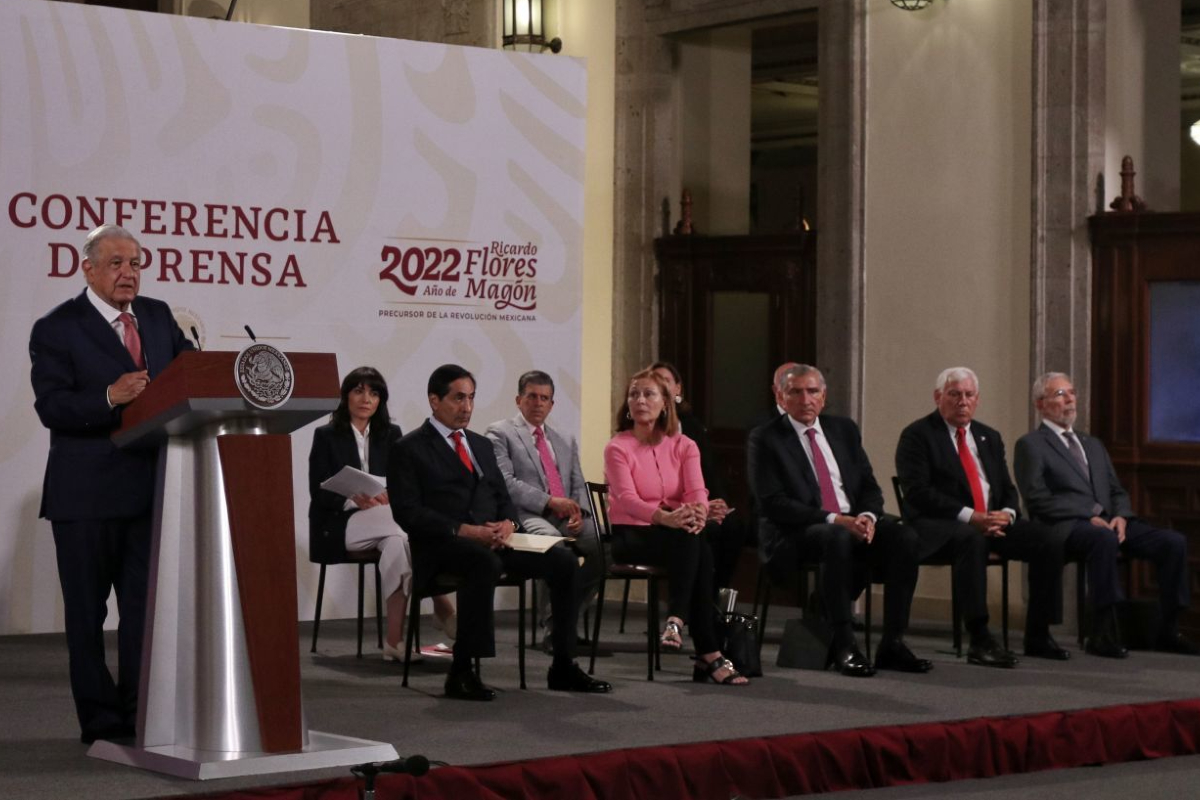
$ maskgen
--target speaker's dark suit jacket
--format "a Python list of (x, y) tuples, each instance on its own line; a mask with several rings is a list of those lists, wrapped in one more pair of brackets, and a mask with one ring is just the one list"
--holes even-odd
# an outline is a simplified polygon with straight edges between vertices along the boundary
[[(30, 338), (31, 376), (38, 418), (50, 431), (50, 451), (45, 473), (40, 515), (51, 520), (90, 520), (134, 517), (151, 511), (158, 448), (118, 449), (109, 438), (121, 423), (121, 408), (109, 408), (106, 389), (123, 374), (138, 370), (120, 338), (87, 298), (86, 291), (56, 307), (34, 324)], [(139, 296), (132, 302), (148, 372), (152, 380), (181, 352), (194, 349), (175, 322), (167, 303)]]
[[(84, 736), (107, 735), (132, 726), (135, 717), (148, 575), (151, 512), (156, 481), (158, 446), (118, 449), (109, 437), (120, 426), (122, 409), (108, 407), (107, 388), (123, 374), (138, 370), (120, 338), (88, 298), (85, 292), (57, 306), (33, 325), (29, 346), (36, 413), (50, 432), (50, 449), (44, 476), (40, 515), (52, 521), (64, 601), (64, 618), (70, 656), (71, 683), (79, 720)], [(138, 296), (132, 303), (147, 369), (152, 380), (181, 352), (193, 349), (164, 302)], [(116, 587), (120, 617), (118, 681), (114, 682), (105, 663), (102, 633), (108, 592)]]
[(368, 465), (362, 465), (355, 435), (349, 428), (339, 430), (331, 423), (315, 429), (309, 456), (309, 493), (310, 559), (316, 562), (337, 562), (345, 559), (345, 532), (348, 519), (357, 509), (345, 510), (346, 497), (319, 488), (321, 483), (336, 474), (345, 466), (351, 466), (381, 477), (386, 475), (388, 455), (392, 446), (401, 436), (401, 430), (396, 424), (389, 425), (386, 435), (378, 440), (372, 437), (368, 445)]
[(1017, 480), (1029, 514), (1033, 519), (1053, 527), (1056, 541), (1065, 548), (1064, 557), (1083, 560), (1086, 565), (1090, 600), (1100, 609), (1122, 598), (1116, 562), (1117, 543), (1110, 541), (1107, 557), (1095, 551), (1105, 545), (1101, 538), (1115, 538), (1116, 534), (1090, 525), (1089, 520), (1096, 515), (1106, 520), (1119, 516), (1127, 519), (1126, 539), (1121, 549), (1130, 556), (1155, 561), (1164, 621), (1172, 625), (1179, 609), (1190, 605), (1185, 537), (1176, 531), (1158, 528), (1134, 515), (1129, 496), (1120, 483), (1106, 449), (1101, 441), (1078, 431), (1074, 432), (1088, 461), (1086, 473), (1070, 454), (1063, 439), (1049, 427), (1043, 424), (1017, 441), (1014, 459)]
[(387, 471), (389, 499), (395, 520), (408, 534), (412, 550), (415, 588), (419, 591), (440, 573), (452, 574), (462, 578), (457, 594), (459, 623), (455, 656), (486, 657), (494, 655), (493, 592), (501, 573), (546, 578), (551, 590), (553, 644), (556, 657), (573, 658), (575, 647), (575, 601), (577, 564), (573, 553), (560, 545), (542, 554), (491, 549), (457, 535), (458, 526), (508, 520), (518, 525), (518, 512), (510, 498), (490, 440), (469, 430), (463, 432), (479, 471), (471, 473), (428, 419), (422, 426), (399, 439), (391, 449)]
[[(989, 537), (987, 541), (968, 524), (957, 522), (957, 514), (965, 507), (973, 507), (972, 494), (955, 445), (944, 418), (936, 411), (908, 425), (902, 432), (896, 452), (896, 467), (903, 494), (902, 515), (916, 528), (921, 540), (920, 559), (929, 558), (953, 541), (952, 559), (955, 585), (961, 596), (964, 619), (969, 623), (987, 619), (986, 568), (988, 548), (1008, 558), (1029, 562), (1029, 598), (1026, 633), (1041, 637), (1050, 623), (1061, 620), (1061, 549), (1054, 544), (1051, 532), (1041, 525), (1017, 518), (1002, 537)], [(1003, 440), (998, 431), (973, 420), (969, 433), (974, 438), (985, 478), (989, 484), (988, 511), (1010, 509), (1019, 513), (1019, 496), (1008, 470)]]
[(851, 419), (821, 414), (819, 423), (837, 464), (852, 516), (870, 512), (877, 518), (876, 535), (869, 548), (842, 528), (825, 523), (829, 512), (823, 509), (819, 481), (788, 414), (780, 416), (750, 432), (748, 457), (750, 481), (760, 514), (759, 533), (760, 557), (774, 579), (779, 580), (797, 568), (800, 558), (821, 560), (823, 598), (832, 623), (849, 623), (851, 602), (865, 584), (866, 572), (855, 568), (855, 561), (869, 560), (885, 583), (885, 632), (898, 635), (907, 627), (908, 611), (917, 576), (916, 535), (884, 516), (882, 493), (862, 445), (860, 429)]

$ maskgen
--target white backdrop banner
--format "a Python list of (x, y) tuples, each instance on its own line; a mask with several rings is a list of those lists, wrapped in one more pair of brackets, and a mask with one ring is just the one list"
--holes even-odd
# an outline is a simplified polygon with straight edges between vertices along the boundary
[[(4, 0), (0, 12), (0, 220), (9, 279), (0, 306), (3, 358), (0, 506), (0, 633), (61, 630), (61, 606), (50, 525), (36, 517), (49, 436), (34, 415), (26, 342), (34, 320), (85, 287), (78, 254), (87, 231), (101, 223), (118, 223), (139, 237), (145, 251), (141, 293), (170, 303), (186, 333), (194, 327), (206, 350), (238, 350), (248, 342), (243, 326), (284, 351), (334, 352), (342, 374), (358, 365), (374, 365), (389, 379), (392, 418), (407, 432), (427, 417), (426, 378), (436, 365), (455, 361), (474, 371), (479, 384), (473, 429), (515, 413), (516, 378), (526, 369), (544, 369), (557, 380), (555, 423), (573, 432), (579, 425), (585, 68), (579, 60), (130, 12), (42, 0)], [(311, 617), (316, 568), (307, 562), (307, 459), (311, 429), (293, 435), (301, 615)], [(328, 616), (350, 615), (353, 570), (334, 571)]]

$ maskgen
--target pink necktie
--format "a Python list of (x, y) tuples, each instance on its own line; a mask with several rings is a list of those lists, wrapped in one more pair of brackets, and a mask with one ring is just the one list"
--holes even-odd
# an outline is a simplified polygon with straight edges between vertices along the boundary
[(813, 463), (820, 488), (823, 511), (840, 514), (841, 510), (828, 466), (823, 454), (817, 443), (815, 428), (808, 428), (805, 432), (809, 440)]
[(541, 462), (546, 475), (549, 492), (552, 497), (566, 497), (560, 474), (555, 464), (546, 441), (542, 427), (537, 427), (534, 432), (535, 443), (540, 456)]
[(987, 506), (984, 500), (983, 491), (975, 461), (970, 452), (966, 439), (965, 427), (956, 428), (956, 437), (959, 456), (970, 487), (974, 508), (978, 513), (987, 514)]
[(140, 338), (132, 315), (126, 312), (121, 312), (117, 318), (122, 324), (124, 345), (129, 352), (134, 362), (139, 369), (145, 369), (145, 365)]
[(474, 473), (474, 466), (462, 440), (463, 436), (462, 431), (454, 431), (451, 435), (455, 445), (455, 449), (460, 460), (469, 472)]

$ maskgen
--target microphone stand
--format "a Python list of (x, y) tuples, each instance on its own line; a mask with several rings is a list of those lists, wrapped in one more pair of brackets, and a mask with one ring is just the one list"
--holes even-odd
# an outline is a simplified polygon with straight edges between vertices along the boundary
[(423, 755), (414, 755), (405, 758), (387, 762), (370, 762), (351, 767), (351, 773), (364, 781), (363, 800), (375, 800), (375, 781), (377, 776), (381, 774), (408, 774), (414, 777), (420, 777), (428, 772), (431, 762)]

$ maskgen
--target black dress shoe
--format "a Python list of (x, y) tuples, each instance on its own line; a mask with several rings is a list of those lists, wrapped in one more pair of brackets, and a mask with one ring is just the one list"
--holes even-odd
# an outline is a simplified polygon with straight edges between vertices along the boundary
[(556, 691), (568, 691), (590, 693), (610, 693), (613, 687), (607, 682), (592, 678), (574, 662), (567, 667), (561, 667), (551, 666), (548, 675), (548, 689)]
[(1043, 637), (1027, 638), (1024, 645), (1024, 655), (1028, 657), (1034, 657), (1062, 661), (1070, 660), (1070, 652), (1058, 645), (1051, 635), (1047, 634)]
[(841, 674), (850, 677), (869, 677), (875, 675), (875, 670), (865, 656), (859, 649), (855, 643), (835, 652), (832, 659), (832, 666), (838, 670)]
[(449, 673), (445, 683), (445, 696), (449, 698), (479, 701), (492, 701), (496, 696), (496, 692), (482, 682), (472, 669)]
[(1017, 667), (1018, 659), (1010, 652), (1001, 647), (994, 639), (990, 637), (980, 642), (971, 644), (968, 649), (967, 657), (968, 663), (989, 667), (1010, 669)]
[(1193, 642), (1177, 633), (1159, 637), (1155, 645), (1155, 649), (1164, 652), (1186, 655), (1200, 655), (1200, 648)]
[(1128, 657), (1128, 651), (1119, 640), (1106, 633), (1090, 637), (1086, 642), (1085, 651), (1089, 654), (1101, 657), (1117, 659), (1123, 659)]
[(120, 744), (131, 745), (135, 743), (136, 735), (135, 727), (131, 724), (120, 724), (96, 731), (86, 731), (81, 733), (80, 738), (81, 743), (89, 745), (99, 740), (108, 741)]
[(882, 643), (876, 653), (875, 670), (887, 670), (914, 673), (926, 673), (933, 669), (933, 663), (929, 660), (916, 657), (901, 639), (896, 641)]

